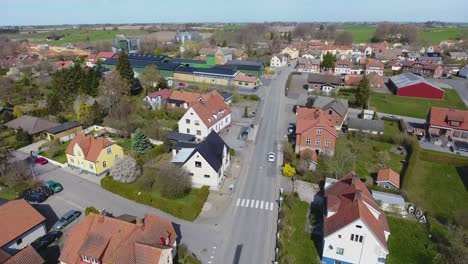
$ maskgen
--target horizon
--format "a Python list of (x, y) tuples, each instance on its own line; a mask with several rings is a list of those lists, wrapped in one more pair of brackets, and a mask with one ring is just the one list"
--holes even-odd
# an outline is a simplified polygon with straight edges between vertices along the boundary
[[(259, 0), (255, 1), (240, 0), (235, 3), (230, 2), (222, 3), (212, 0), (200, 0), (196, 2), (180, 0), (187, 3), (144, 0), (127, 1), (123, 0), (85, 0), (79, 3), (72, 3), (53, 0), (43, 0), (39, 6), (35, 0), (23, 0), (4, 2), (4, 13), (0, 20), (0, 25), (7, 26), (38, 26), (71, 25), (120, 24), (168, 24), (201, 23), (283, 23), (343, 23), (376, 23), (383, 22), (406, 23), (422, 23), (430, 21), (435, 21), (445, 23), (468, 23), (468, 17), (464, 11), (468, 9), (468, 3), (463, 0), (448, 0), (440, 7), (434, 7), (423, 0), (408, 1), (398, 0), (374, 6), (372, 0), (359, 0), (351, 4), (347, 3), (342, 0), (331, 0), (326, 2), (310, 3), (306, 0), (293, 0), (285, 6), (278, 1)], [(321, 12), (321, 10), (330, 10), (333, 12)], [(21, 12), (21, 16), (16, 15)]]

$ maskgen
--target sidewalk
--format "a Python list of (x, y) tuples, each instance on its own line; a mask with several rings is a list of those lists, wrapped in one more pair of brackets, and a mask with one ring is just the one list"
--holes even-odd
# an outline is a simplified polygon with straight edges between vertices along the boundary
[(67, 168), (58, 168), (68, 173), (78, 177), (82, 178), (86, 180), (94, 183), (100, 185), (100, 183), (101, 179), (106, 175), (99, 176), (96, 176), (85, 173), (84, 172), (80, 173), (80, 171), (76, 169), (72, 169), (69, 167), (65, 167)]

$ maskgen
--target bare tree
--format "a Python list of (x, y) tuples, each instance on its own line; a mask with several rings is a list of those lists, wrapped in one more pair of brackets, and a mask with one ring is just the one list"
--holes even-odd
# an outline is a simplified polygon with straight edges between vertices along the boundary
[(33, 70), (38, 73), (39, 73), (40, 76), (47, 76), (53, 73), (54, 71), (54, 69), (52, 65), (45, 60), (43, 59), (34, 64), (33, 66)]
[(101, 83), (99, 87), (101, 97), (101, 101), (100, 103), (105, 109), (109, 109), (122, 98), (122, 96), (130, 94), (130, 89), (131, 85), (130, 82), (123, 78), (121, 76), (117, 71), (113, 71), (107, 75)]
[(327, 168), (328, 173), (332, 175), (337, 179), (341, 178), (344, 174), (350, 170), (352, 163), (353, 159), (353, 155), (349, 149), (345, 144), (338, 140), (335, 148), (334, 157), (328, 161)]
[(157, 66), (153, 65), (150, 65), (145, 67), (145, 72), (141, 75), (140, 79), (141, 83), (146, 90), (147, 92), (151, 92), (155, 90), (156, 87), (158, 82), (159, 82), (161, 77), (158, 70)]
[(139, 51), (140, 53), (153, 54), (155, 51), (159, 46), (158, 41), (156, 38), (157, 37), (150, 36), (152, 37), (146, 37), (141, 39), (140, 42)]
[(94, 42), (94, 45), (93, 45), (96, 52), (106, 51), (110, 51), (112, 47), (112, 42), (108, 40), (100, 40), (102, 41), (98, 41)]
[(129, 183), (133, 182), (140, 176), (141, 172), (141, 171), (135, 160), (129, 156), (125, 155), (122, 157), (116, 157), (114, 161), (114, 163), (110, 171), (110, 174), (113, 179), (117, 181), (125, 183)]
[(347, 31), (339, 32), (335, 40), (335, 44), (340, 45), (351, 45), (353, 42), (353, 36), (351, 32)]
[(156, 185), (162, 196), (169, 198), (178, 198), (182, 197), (186, 195), (190, 192), (191, 188), (191, 179), (187, 171), (169, 162), (165, 162), (160, 164), (156, 180)]
[(15, 91), (15, 87), (16, 87), (15, 83), (12, 79), (5, 77), (0, 77), (0, 99), (5, 100), (3, 101), (9, 102)]
[(138, 126), (138, 120), (132, 114), (134, 111), (132, 104), (127, 100), (121, 100), (115, 104), (111, 107), (108, 115), (104, 119), (104, 124), (111, 127), (122, 130), (129, 133), (133, 132)]

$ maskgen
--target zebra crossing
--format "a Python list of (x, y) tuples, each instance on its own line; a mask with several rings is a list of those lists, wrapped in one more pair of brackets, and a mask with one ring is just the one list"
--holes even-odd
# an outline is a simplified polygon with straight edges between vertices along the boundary
[(260, 200), (248, 199), (244, 199), (238, 198), (236, 203), (236, 207), (237, 207), (251, 208), (261, 210), (273, 211), (275, 204), (275, 202), (271, 202)]

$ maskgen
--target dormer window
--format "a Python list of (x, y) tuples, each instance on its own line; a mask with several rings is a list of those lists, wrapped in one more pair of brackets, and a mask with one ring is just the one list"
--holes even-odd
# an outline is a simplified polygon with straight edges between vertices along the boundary
[(87, 263), (90, 263), (90, 260), (87, 256), (83, 255), (81, 256), (83, 261)]
[(451, 126), (457, 127), (460, 126), (460, 122), (456, 121), (450, 121)]

